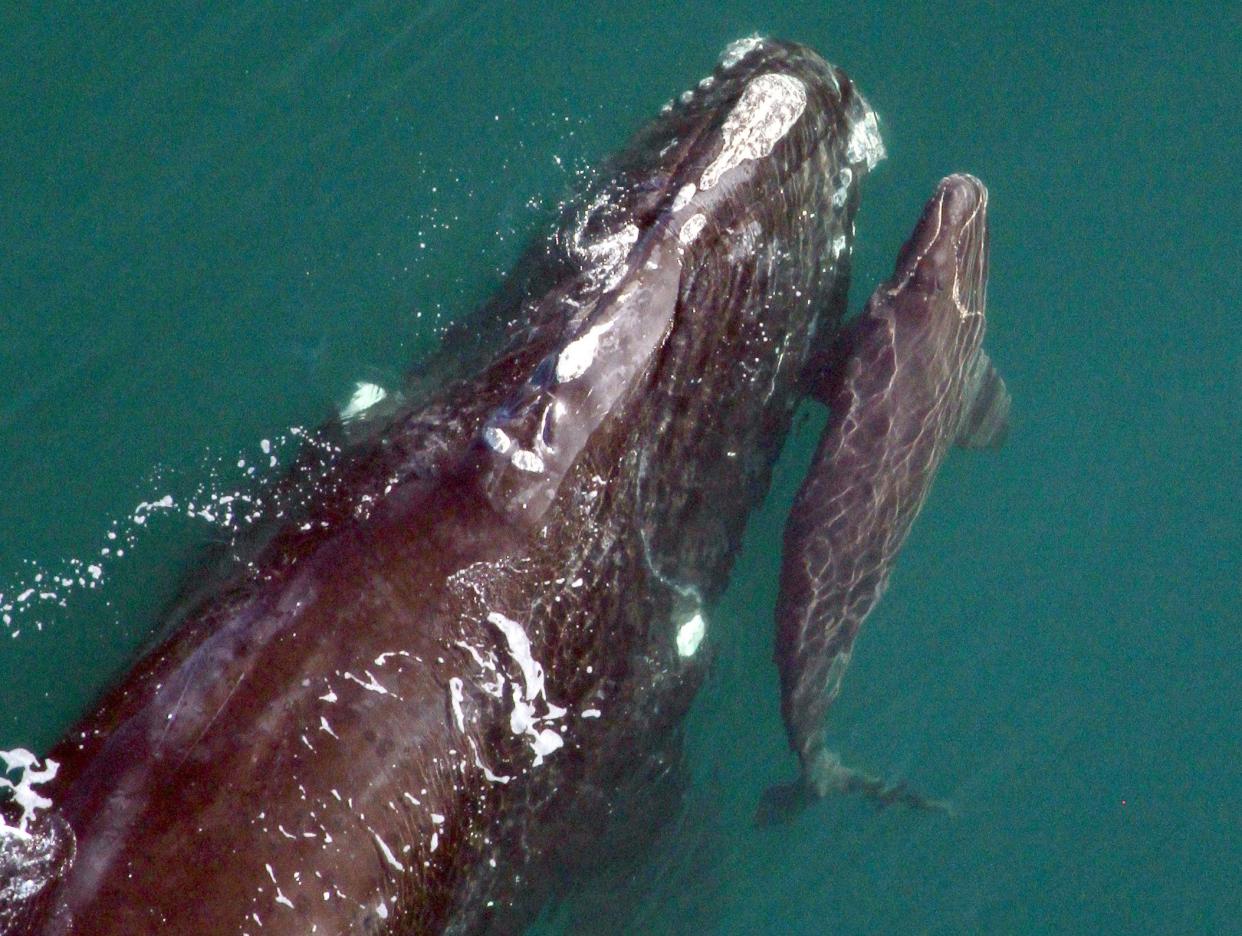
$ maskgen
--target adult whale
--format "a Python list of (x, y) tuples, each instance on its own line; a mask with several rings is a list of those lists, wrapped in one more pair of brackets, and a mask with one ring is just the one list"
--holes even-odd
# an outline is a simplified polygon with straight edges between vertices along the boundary
[(530, 293), (490, 311), (491, 323), (517, 322), (500, 356), (360, 440), (333, 470), (329, 487), (220, 586), (180, 613), (180, 624), (50, 754), (60, 773), (40, 790), (54, 803), (31, 828), (69, 866), (28, 900), (33, 917), (15, 926), (45, 933), (512, 932), (544, 899), (555, 868), (579, 855), (634, 789), (646, 789), (675, 763), (679, 725), (706, 670), (705, 613), (722, 591), (749, 511), (762, 496), (797, 400), (799, 372), (817, 333), (832, 333), (842, 312), (859, 183), (881, 151), (873, 114), (844, 74), (800, 46), (755, 40), (731, 47), (713, 75), (640, 132), (560, 225), (524, 276)]
[(539, 908), (562, 867), (586, 856), (627, 804), (668, 778), (677, 760), (680, 723), (706, 670), (706, 614), (723, 589), (749, 511), (762, 496), (800, 394), (803, 363), (835, 331), (843, 310), (859, 182), (882, 153), (874, 117), (847, 77), (798, 45), (752, 39), (730, 47), (715, 73), (639, 133), (526, 268), (526, 294), (492, 304), (488, 330), (512, 324), (505, 349), (480, 370), (378, 424), (334, 464), (303, 514), (276, 530), (232, 575), (179, 613), (177, 627), (48, 756), (60, 766), (23, 838), (5, 838), (3, 893), (21, 897), (7, 919), (17, 933), (164, 933), (513, 932)]

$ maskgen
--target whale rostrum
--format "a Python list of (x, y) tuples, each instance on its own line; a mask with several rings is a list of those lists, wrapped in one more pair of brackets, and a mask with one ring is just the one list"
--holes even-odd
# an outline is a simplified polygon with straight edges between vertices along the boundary
[(711, 75), (660, 111), (564, 211), (550, 237), (529, 250), (502, 293), (454, 331), (442, 351), (371, 416), (337, 428), (344, 449), (327, 467), (300, 460), (287, 481), (301, 508), (266, 531), (243, 558), (174, 608), (166, 634), (48, 755), (42, 772), (26, 757), (23, 799), (1, 807), (16, 833), (0, 836), (0, 930), (44, 934), (514, 933), (533, 918), (570, 873), (649, 846), (654, 824), (631, 817), (669, 815), (681, 790), (681, 725), (713, 658), (712, 614), (807, 387), (833, 414), (787, 529), (776, 642), (785, 722), (802, 770), (791, 796), (800, 803), (844, 786), (891, 798), (889, 789), (839, 765), (824, 743), (823, 722), (854, 644), (949, 443), (997, 445), (1007, 426), (1008, 393), (981, 349), (987, 257), (986, 190), (967, 175), (944, 180), (896, 265), (863, 314), (842, 330), (860, 185), (884, 153), (875, 116), (848, 76), (803, 46), (755, 37), (731, 44)]

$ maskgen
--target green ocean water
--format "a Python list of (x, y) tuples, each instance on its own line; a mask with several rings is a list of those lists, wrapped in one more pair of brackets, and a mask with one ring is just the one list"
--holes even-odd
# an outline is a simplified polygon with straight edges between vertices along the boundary
[[(1242, 933), (1242, 701), (1239, 560), (1242, 550), (1242, 334), (1239, 307), (1242, 10), (1238, 5), (1090, 4), (665, 4), (251, 3), (122, 6), (78, 3), (0, 5), (0, 606), (13, 605), (0, 629), (0, 748), (44, 749), (124, 666), (219, 525), (137, 505), (244, 488), (249, 466), (271, 474), (263, 442), (318, 423), (363, 379), (390, 382), (435, 346), (444, 326), (491, 294), (523, 244), (591, 163), (707, 72), (726, 42), (755, 31), (804, 41), (850, 72), (878, 112), (889, 156), (866, 182), (858, 223), (853, 307), (883, 275), (939, 177), (970, 170), (991, 187), (990, 350), (1014, 394), (1014, 431), (1001, 453), (955, 453), (947, 462), (880, 607), (865, 625), (829, 735), (850, 762), (954, 801), (956, 818), (883, 810), (849, 797), (819, 805), (785, 828), (754, 830), (749, 821), (761, 790), (793, 774), (781, 729), (770, 645), (781, 527), (823, 417), (806, 408), (712, 627), (718, 665), (687, 726), (692, 785), (683, 817), (649, 817), (668, 830), (658, 850), (615, 899), (631, 933)], [(573, 899), (540, 920), (540, 934), (581, 928)]]

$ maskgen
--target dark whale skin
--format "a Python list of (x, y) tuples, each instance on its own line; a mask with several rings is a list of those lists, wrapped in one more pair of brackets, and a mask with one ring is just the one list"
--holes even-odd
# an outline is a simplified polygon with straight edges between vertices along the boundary
[(816, 343), (834, 332), (843, 310), (859, 184), (880, 151), (873, 116), (847, 76), (799, 45), (754, 39), (731, 47), (714, 74), (637, 135), (529, 264), (530, 293), (494, 304), (491, 327), (508, 329), (507, 347), (481, 369), (392, 417), (344, 452), (306, 514), (280, 528), (246, 565), (178, 614), (178, 626), (50, 753), (61, 767), (33, 829), (63, 859), (56, 879), (31, 882), (29, 904), (9, 914), (16, 933), (514, 933), (539, 910), (563, 868), (588, 859), (626, 802), (672, 775), (679, 751), (679, 725), (705, 673), (709, 643), (684, 654), (677, 635), (721, 595), (749, 512), (762, 498), (800, 393), (799, 372)]
[[(832, 412), (787, 523), (777, 610), (776, 660), (782, 685), (782, 712), (791, 749), (799, 756), (807, 798), (823, 796), (835, 789), (862, 789), (887, 802), (902, 800), (918, 805), (938, 805), (845, 767), (824, 747), (823, 728), (826, 712), (839, 693), (858, 630), (883, 593), (895, 558), (919, 513), (942, 460), (951, 446), (994, 447), (1004, 442), (1010, 397), (983, 349), (988, 263), (987, 189), (973, 176), (955, 175), (942, 180), (899, 255), (892, 277), (876, 289), (862, 314), (842, 328), (824, 369), (820, 394)], [(775, 806), (781, 790), (770, 792)]]

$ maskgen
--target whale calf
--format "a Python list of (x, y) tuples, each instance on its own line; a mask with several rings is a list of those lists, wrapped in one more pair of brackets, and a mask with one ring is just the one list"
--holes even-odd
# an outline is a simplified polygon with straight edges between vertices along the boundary
[(799, 781), (770, 790), (760, 808), (761, 821), (781, 820), (807, 801), (839, 789), (860, 789), (884, 802), (903, 801), (920, 806), (942, 805), (846, 766), (824, 744), (825, 713), (839, 693), (860, 626), (882, 596), (896, 556), (922, 506), (936, 472), (949, 447), (994, 448), (1002, 444), (1008, 431), (1011, 398), (983, 347), (988, 267), (987, 189), (969, 174), (944, 178), (925, 207), (888, 280), (876, 289), (863, 312), (841, 330), (812, 387), (830, 409), (830, 417), (786, 525), (778, 604), (775, 656), (781, 679), (781, 707), (789, 742), (801, 765)]
[[(714, 72), (643, 127), (524, 262), (514, 284), (471, 321), (474, 333), (504, 336), (500, 352), (352, 434), (344, 453), (316, 477), (303, 510), (271, 529), (224, 577), (176, 610), (170, 632), (51, 752), (23, 833), (0, 838), (1, 921), (18, 933), (512, 933), (530, 921), (563, 878), (635, 832), (626, 815), (676, 795), (682, 722), (710, 663), (711, 612), (725, 587), (749, 512), (761, 501), (805, 384), (807, 361), (828, 361), (822, 386), (864, 387), (859, 340), (839, 351), (860, 183), (884, 153), (874, 114), (846, 74), (798, 44), (753, 38), (730, 45)], [(805, 766), (821, 763), (815, 738), (842, 645), (816, 607), (794, 598), (790, 607), (809, 607), (806, 627), (778, 629), (787, 722)], [(959, 255), (935, 236), (910, 281), (944, 284)], [(806, 488), (795, 513), (818, 530), (817, 497)], [(958, 392), (938, 427), (964, 424)], [(946, 183), (945, 218), (958, 218), (957, 183)], [(894, 381), (896, 405), (927, 380)], [(941, 345), (909, 344), (921, 366)], [(977, 357), (967, 383), (992, 387)], [(913, 517), (905, 485), (895, 524)], [(895, 467), (882, 458), (858, 463), (886, 473)], [(815, 534), (793, 546), (812, 557)]]

